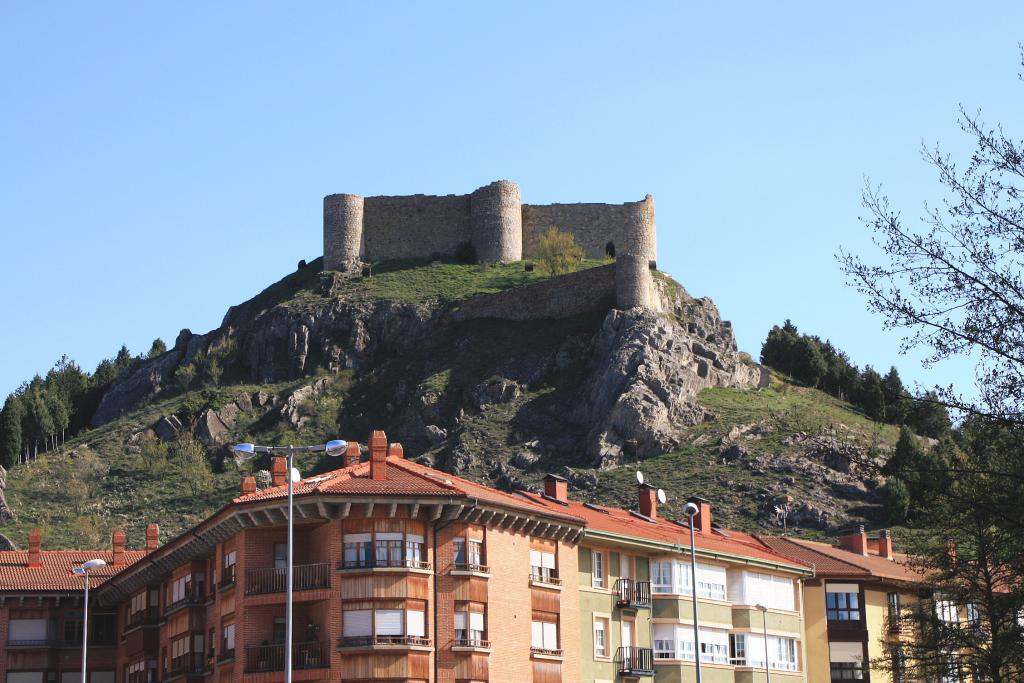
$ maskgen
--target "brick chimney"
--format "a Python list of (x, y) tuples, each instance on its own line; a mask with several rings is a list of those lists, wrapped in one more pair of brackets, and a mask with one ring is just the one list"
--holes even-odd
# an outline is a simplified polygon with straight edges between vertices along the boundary
[(271, 476), (272, 478), (272, 486), (280, 486), (286, 484), (288, 475), (287, 458), (282, 456), (277, 456), (272, 458)]
[(393, 443), (388, 446), (387, 455), (389, 457), (394, 457), (400, 459), (404, 458), (404, 449), (401, 443)]
[(698, 496), (693, 496), (687, 500), (697, 505), (699, 511), (694, 517), (694, 530), (697, 532), (710, 535), (712, 532), (712, 507), (710, 501)]
[(383, 430), (376, 430), (372, 432), (369, 442), (371, 470), (371, 478), (374, 480), (387, 480), (387, 461), (386, 459), (388, 447), (387, 439)]
[(241, 479), (240, 491), (243, 496), (250, 494), (255, 493), (257, 489), (257, 483), (255, 477), (252, 475), (246, 475)]
[(114, 566), (122, 566), (126, 565), (125, 557), (126, 535), (122, 529), (115, 529), (112, 534), (112, 559), (111, 564)]
[[(157, 549), (159, 545), (159, 525), (155, 523), (149, 523), (146, 528), (146, 545), (145, 547), (147, 552), (151, 552)], [(255, 489), (255, 481), (253, 478), (253, 486)]]
[(877, 541), (877, 547), (879, 556), (883, 558), (893, 560), (893, 539), (887, 530), (882, 530)]
[(838, 539), (839, 546), (844, 549), (864, 556), (868, 556), (868, 539), (863, 525), (859, 525), (856, 530), (840, 535)]
[(349, 441), (347, 444), (345, 452), (343, 456), (343, 466), (348, 467), (359, 463), (360, 459), (360, 450), (358, 442)]
[(646, 484), (639, 485), (639, 512), (643, 515), (651, 519), (657, 519), (657, 492), (655, 488)]
[(544, 479), (544, 496), (564, 503), (568, 501), (567, 488), (567, 480), (563, 477), (552, 474), (547, 474)]
[(952, 539), (947, 539), (946, 544), (946, 553), (950, 566), (956, 565), (957, 561), (957, 549), (956, 542)]
[(34, 529), (29, 532), (28, 537), (28, 543), (29, 545), (27, 566), (31, 568), (42, 568), (41, 557), (42, 531), (38, 529)]

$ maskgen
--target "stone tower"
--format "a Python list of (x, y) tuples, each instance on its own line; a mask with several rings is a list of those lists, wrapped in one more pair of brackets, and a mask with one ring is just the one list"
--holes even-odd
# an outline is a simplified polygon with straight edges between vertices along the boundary
[(329, 270), (345, 270), (359, 261), (361, 256), (364, 204), (363, 197), (351, 194), (334, 194), (324, 197), (323, 224), (324, 256), (324, 269)]
[(470, 196), (470, 218), (471, 240), (479, 260), (487, 262), (512, 262), (522, 259), (522, 210), (520, 190), (517, 184), (508, 180), (499, 180), (476, 190)]

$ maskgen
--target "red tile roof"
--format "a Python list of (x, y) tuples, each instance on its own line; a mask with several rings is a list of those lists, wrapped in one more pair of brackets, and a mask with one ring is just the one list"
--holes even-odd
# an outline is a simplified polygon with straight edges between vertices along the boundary
[(41, 567), (28, 567), (28, 551), (0, 551), (0, 591), (72, 591), (83, 590), (83, 577), (72, 574), (71, 570), (79, 566), (85, 561), (96, 558), (105, 560), (108, 564), (104, 567), (90, 571), (90, 587), (98, 586), (121, 570), (145, 557), (147, 553), (143, 551), (126, 550), (124, 554), (126, 565), (112, 566), (112, 551), (48, 550), (40, 550)]
[(881, 557), (870, 550), (867, 556), (824, 543), (788, 537), (762, 537), (763, 541), (777, 552), (814, 565), (817, 576), (825, 578), (876, 578), (909, 583), (921, 583), (924, 577), (908, 564), (908, 555), (895, 553), (892, 560)]
[[(587, 529), (677, 545), (689, 550), (690, 544), (690, 533), (688, 525), (661, 518), (650, 520), (623, 509), (599, 506), (591, 506), (571, 500), (564, 504), (535, 493), (519, 491), (518, 496), (549, 508), (561, 509), (572, 515), (581, 517), (585, 520)], [(738, 531), (713, 529), (711, 534), (695, 532), (695, 544), (698, 552), (719, 553), (739, 556), (792, 567), (801, 570), (809, 569), (800, 559), (778, 553), (755, 536)]]
[[(375, 496), (416, 496), (475, 499), (482, 502), (516, 509), (529, 513), (561, 518), (576, 524), (583, 524), (583, 519), (562, 510), (539, 504), (511, 493), (507, 493), (394, 456), (388, 456), (387, 479), (377, 480), (370, 478), (370, 462), (366, 461), (337, 470), (304, 479), (294, 484), (293, 493), (295, 497), (320, 494)], [(233, 503), (243, 503), (284, 498), (287, 494), (287, 484), (267, 488), (235, 498)]]

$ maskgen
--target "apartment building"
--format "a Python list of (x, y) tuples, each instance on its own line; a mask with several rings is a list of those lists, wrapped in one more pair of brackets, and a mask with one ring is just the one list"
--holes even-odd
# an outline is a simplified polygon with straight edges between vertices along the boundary
[[(806, 631), (808, 646), (808, 673), (811, 681), (861, 681), (875, 683), (892, 683), (892, 674), (872, 669), (870, 662), (887, 655), (899, 657), (903, 643), (911, 636), (900, 617), (920, 595), (923, 588), (922, 576), (906, 565), (907, 557), (894, 552), (892, 538), (885, 530), (872, 539), (860, 526), (852, 532), (839, 536), (838, 546), (792, 538), (764, 538), (766, 543), (779, 552), (814, 566), (815, 576), (804, 584)], [(960, 618), (958, 606), (938, 600), (941, 618), (952, 622)]]
[[(83, 578), (72, 573), (72, 569), (91, 559), (103, 559), (107, 566), (91, 571), (90, 587), (100, 586), (112, 576), (141, 560), (156, 547), (157, 527), (151, 524), (147, 531), (147, 551), (125, 550), (126, 538), (123, 531), (114, 531), (111, 549), (103, 551), (49, 551), (42, 548), (43, 539), (39, 531), (29, 533), (27, 551), (0, 551), (0, 680), (9, 683), (79, 683), (81, 679), (81, 649), (83, 634)], [(117, 683), (117, 612), (112, 607), (100, 608), (93, 603), (89, 613), (88, 637), (90, 657), (88, 683)]]
[[(696, 680), (689, 526), (659, 517), (657, 490), (644, 484), (638, 487), (637, 509), (630, 511), (569, 500), (565, 480), (548, 475), (543, 494), (520, 493), (529, 501), (585, 519), (586, 528), (579, 546), (579, 575), (582, 664), (582, 682), (634, 681), (650, 677), (659, 682)], [(777, 552), (753, 535), (722, 529), (713, 523), (711, 504), (696, 498), (700, 513), (694, 519), (697, 562), (697, 593), (702, 679), (707, 683), (765, 681), (766, 660), (773, 682), (813, 681), (806, 674), (800, 582), (812, 574), (809, 566)]]
[[(583, 533), (583, 520), (563, 510), (554, 510), (405, 460), (400, 444), (388, 444), (384, 432), (374, 432), (369, 443), (370, 460), (360, 462), (359, 445), (349, 444), (344, 468), (295, 483), (294, 618), (292, 664), (295, 681), (567, 681), (580, 680), (577, 542)], [(245, 477), (240, 496), (206, 520), (107, 580), (96, 593), (99, 604), (118, 613), (117, 683), (273, 683), (284, 679), (287, 468), (283, 459), (273, 460), (272, 486), (258, 491), (254, 477)]]

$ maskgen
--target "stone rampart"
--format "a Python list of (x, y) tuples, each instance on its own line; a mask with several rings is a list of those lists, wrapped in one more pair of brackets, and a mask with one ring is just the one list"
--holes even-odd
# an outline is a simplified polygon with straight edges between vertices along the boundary
[(448, 195), (442, 196), (414, 195), (410, 196), (383, 196), (367, 197), (364, 202), (362, 260), (371, 261), (402, 258), (428, 258), (435, 253), (451, 256), (460, 243), (471, 241), (469, 195)]
[(462, 303), (449, 313), (449, 321), (461, 321), (482, 318), (493, 318), (509, 320), (520, 320), (557, 319), (588, 312), (608, 310), (616, 306), (616, 291), (615, 264), (609, 264), (550, 279), (537, 283), (492, 294), (476, 296)]
[(620, 204), (585, 203), (538, 205), (524, 204), (522, 208), (523, 254), (526, 259), (531, 257), (541, 236), (551, 227), (573, 234), (583, 248), (587, 258), (602, 258), (606, 255), (641, 254), (649, 260), (656, 260), (655, 224), (653, 199), (649, 194), (643, 201)]

